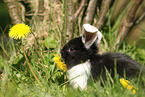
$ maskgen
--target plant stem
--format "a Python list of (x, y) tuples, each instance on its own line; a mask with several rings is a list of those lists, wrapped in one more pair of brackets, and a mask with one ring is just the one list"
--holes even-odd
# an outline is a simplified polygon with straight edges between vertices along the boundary
[(38, 79), (34, 72), (33, 71), (28, 59), (26, 55), (22, 41), (22, 40), (21, 38), (21, 43), (23, 52), (27, 63), (29, 67), (29, 68), (31, 71), (33, 75), (41, 87), (43, 87), (41, 83)]

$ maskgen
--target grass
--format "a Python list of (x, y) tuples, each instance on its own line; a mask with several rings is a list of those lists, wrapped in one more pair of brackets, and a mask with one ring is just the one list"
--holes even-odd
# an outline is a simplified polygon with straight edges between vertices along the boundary
[[(66, 22), (63, 21), (63, 14), (60, 13), (60, 17), (56, 17), (53, 12), (55, 11), (52, 6), (50, 17), (51, 15), (51, 20), (47, 22), (40, 23), (39, 20), (37, 24), (33, 22), (30, 24), (32, 32), (25, 40), (23, 40), (25, 51), (31, 66), (39, 81), (41, 82), (42, 86), (36, 80), (28, 66), (23, 53), (20, 42), (12, 39), (7, 40), (7, 44), (5, 45), (2, 40), (0, 44), (1, 49), (0, 62), (0, 70), (1, 74), (0, 83), (0, 90), (1, 88), (0, 95), (2, 97), (69, 97), (123, 97), (121, 96), (128, 97), (133, 96), (140, 97), (144, 97), (145, 93), (145, 89), (142, 88), (142, 84), (137, 84), (136, 79), (130, 80), (133, 85), (137, 88), (139, 88), (135, 94), (132, 94), (132, 92), (124, 88), (119, 81), (119, 77), (116, 75), (115, 80), (111, 80), (114, 79), (110, 77), (109, 73), (105, 73), (108, 77), (106, 83), (103, 83), (101, 79), (96, 82), (91, 79), (89, 80), (88, 89), (85, 91), (75, 90), (69, 85), (69, 81), (67, 79), (67, 73), (62, 71), (58, 68), (56, 66), (53, 60), (54, 54), (59, 53), (61, 48), (61, 43), (63, 31), (62, 32), (64, 22), (66, 28)], [(126, 54), (130, 56), (134, 59), (145, 65), (145, 50), (138, 48), (133, 45), (129, 45), (124, 42), (121, 48), (116, 48), (111, 46), (115, 39), (117, 33), (112, 33), (118, 28), (117, 23), (112, 28), (110, 24), (109, 27), (102, 29), (103, 37), (100, 46), (100, 52), (103, 53), (109, 51), (121, 52)], [(122, 13), (117, 21), (121, 20)], [(67, 9), (63, 5), (63, 11)], [(59, 21), (55, 18), (60, 18), (61, 20)], [(109, 14), (106, 18), (110, 18)], [(110, 23), (110, 19), (108, 19), (108, 23)], [(75, 28), (79, 27), (77, 24)], [(63, 4), (65, 1), (63, 0)], [(101, 82), (103, 86), (100, 84)], [(66, 14), (65, 17), (66, 19)]]
[[(25, 97), (31, 97), (29, 96), (36, 97), (47, 97), (51, 96), (55, 97), (59, 96), (60, 97), (68, 97), (66, 96), (73, 97), (79, 96), (88, 97), (110, 97), (108, 96), (115, 97), (119, 97), (123, 95), (125, 97), (131, 96), (135, 96), (144, 97), (145, 93), (145, 89), (141, 88), (135, 81), (131, 81), (134, 86), (140, 89), (138, 90), (137, 90), (136, 94), (132, 94), (132, 92), (124, 88), (123, 87), (119, 81), (119, 77), (116, 77), (116, 80), (112, 80), (112, 79), (109, 75), (109, 73), (107, 73), (108, 79), (107, 77), (107, 81), (104, 85), (104, 87), (103, 88), (101, 84), (101, 80), (97, 81), (98, 82), (92, 81), (91, 80), (89, 86), (88, 84), (88, 89), (85, 91), (75, 90), (70, 86), (69, 85), (69, 81), (67, 81), (67, 73), (60, 70), (56, 67), (54, 62), (53, 60), (54, 54), (59, 53), (57, 52), (61, 50), (60, 49), (58, 42), (53, 36), (49, 36), (48, 39), (42, 41), (44, 42), (39, 42), (39, 47), (36, 41), (38, 41), (39, 40), (35, 40), (33, 46), (28, 45), (27, 38), (25, 41), (24, 39), (25, 45), (24, 45), (29, 61), (31, 65), (32, 69), (43, 86), (41, 87), (32, 74), (25, 60), (20, 43), (18, 42), (13, 43), (14, 39), (10, 40), (10, 43), (8, 47), (9, 49), (8, 53), (9, 57), (0, 57), (1, 69), (2, 70), (0, 82), (1, 84), (1, 91), (0, 93), (1, 97), (16, 97), (14, 96), (20, 97), (24, 96)], [(105, 49), (102, 51), (107, 51), (109, 50), (122, 52), (129, 55), (133, 58), (136, 59), (143, 64), (145, 64), (144, 58), (145, 56), (143, 52), (144, 52), (144, 50), (136, 48), (135, 46), (129, 46), (125, 44), (124, 44), (122, 49), (111, 49), (113, 48), (108, 49), (108, 44), (106, 48), (106, 44), (103, 40), (100, 47), (100, 50)], [(47, 48), (47, 44), (51, 44), (48, 46)], [(15, 44), (16, 45), (11, 45), (11, 44)], [(27, 49), (27, 45), (29, 49)], [(139, 53), (136, 52), (139, 51)]]

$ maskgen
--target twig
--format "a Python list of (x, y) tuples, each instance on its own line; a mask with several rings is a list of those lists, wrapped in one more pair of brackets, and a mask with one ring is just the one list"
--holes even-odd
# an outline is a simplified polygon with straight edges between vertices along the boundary
[(117, 39), (117, 43), (115, 44), (122, 44), (123, 41), (129, 30), (132, 26), (134, 22), (133, 21), (135, 14), (139, 6), (143, 0), (135, 0), (135, 2), (134, 2), (128, 15), (125, 20), (124, 19), (123, 26), (122, 25), (121, 29), (118, 34)]
[(82, 10), (85, 4), (86, 0), (82, 0), (80, 6), (74, 15), (75, 20), (76, 19)]
[(90, 0), (87, 10), (87, 13), (85, 18), (84, 23), (87, 23), (92, 24), (95, 10), (97, 2), (97, 0)]
[(103, 2), (101, 3), (103, 3), (101, 7), (101, 11), (99, 17), (97, 24), (97, 26), (96, 27), (100, 30), (102, 27), (105, 21), (105, 17), (110, 5), (111, 1), (112, 0), (103, 0)]
[(69, 38), (66, 40), (70, 40), (73, 36), (74, 28), (74, 22), (72, 18), (74, 17), (74, 7), (73, 0), (67, 0), (67, 22), (66, 20), (67, 24), (66, 27), (67, 25), (67, 30), (66, 33), (67, 31), (66, 35), (68, 35), (65, 37)]
[(8, 9), (9, 13), (10, 16), (13, 24), (15, 24), (25, 22), (25, 8), (23, 4), (16, 0), (4, 0), (4, 2), (6, 5)]

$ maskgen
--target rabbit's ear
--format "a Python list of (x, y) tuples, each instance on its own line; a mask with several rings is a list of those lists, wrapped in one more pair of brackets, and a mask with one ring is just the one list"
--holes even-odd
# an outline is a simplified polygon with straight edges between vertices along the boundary
[[(91, 24), (84, 24), (83, 27), (83, 35), (82, 40), (85, 45), (85, 47), (88, 49), (95, 41), (98, 45), (100, 42), (102, 37), (102, 33), (95, 27), (90, 25)], [(98, 39), (96, 38), (98, 37)], [(97, 42), (96, 40), (97, 39)]]

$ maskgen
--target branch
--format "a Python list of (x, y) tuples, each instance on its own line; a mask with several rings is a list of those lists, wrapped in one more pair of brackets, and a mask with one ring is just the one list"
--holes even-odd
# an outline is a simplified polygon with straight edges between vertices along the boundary
[(139, 6), (143, 0), (135, 0), (135, 2), (134, 2), (128, 15), (125, 20), (124, 19), (123, 26), (122, 25), (121, 29), (118, 34), (117, 39), (117, 43), (115, 44), (122, 44), (123, 41), (129, 30), (132, 26), (134, 22), (133, 21), (135, 14)]
[(74, 9), (73, 0), (67, 0), (67, 33), (66, 34), (68, 38), (67, 40), (70, 40), (72, 38), (74, 29), (74, 18), (73, 20), (74, 14)]
[(90, 0), (87, 10), (87, 13), (85, 18), (84, 23), (87, 23), (92, 24), (95, 10), (97, 2), (97, 0)]
[(74, 15), (75, 20), (76, 19), (82, 10), (85, 4), (86, 0), (82, 0), (80, 6)]
[(96, 27), (100, 30), (102, 27), (105, 21), (105, 17), (110, 5), (111, 1), (112, 0), (103, 0), (103, 2), (101, 3), (103, 3), (101, 7), (101, 12), (99, 16), (98, 23), (97, 21), (97, 26)]
[(13, 24), (21, 23), (25, 21), (25, 8), (21, 3), (16, 0), (4, 0), (4, 2), (5, 2), (8, 9), (9, 13), (10, 16)]

